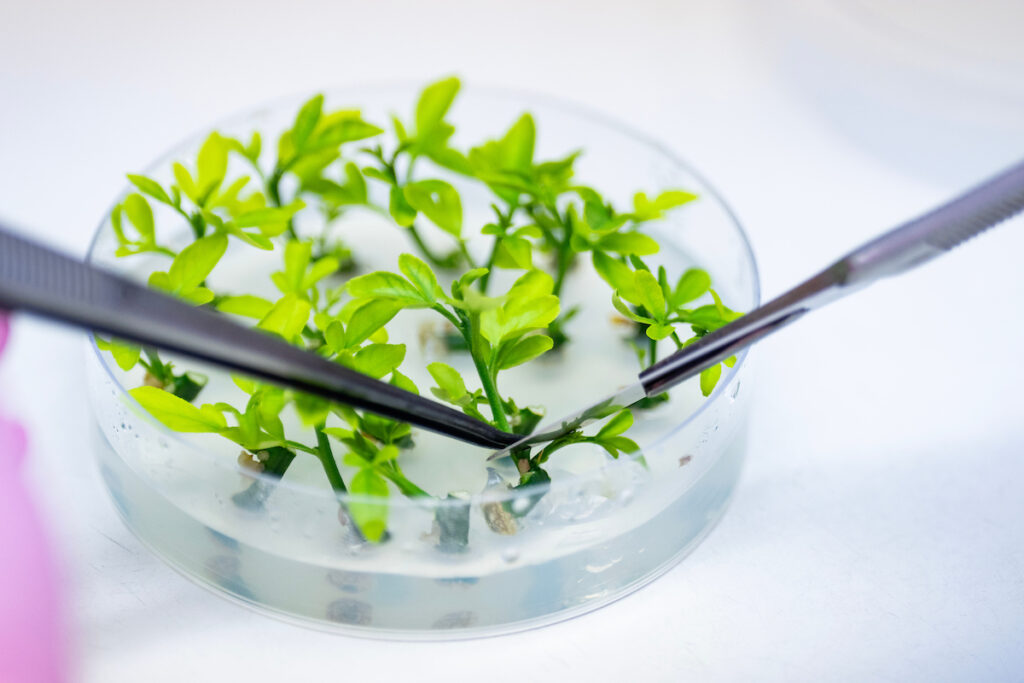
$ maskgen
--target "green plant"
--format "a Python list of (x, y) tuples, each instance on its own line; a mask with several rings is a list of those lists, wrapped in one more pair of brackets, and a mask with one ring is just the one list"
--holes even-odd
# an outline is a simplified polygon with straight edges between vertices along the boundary
[[(389, 135), (354, 110), (326, 111), (320, 94), (307, 101), (269, 151), (257, 131), (245, 142), (213, 131), (203, 142), (193, 165), (174, 163), (172, 182), (129, 174), (135, 189), (110, 214), (119, 257), (151, 254), (169, 260), (149, 275), (149, 285), (186, 301), (250, 321), (257, 328), (365, 374), (418, 394), (418, 388), (400, 369), (406, 357), (406, 344), (391, 340), (387, 326), (404, 311), (420, 309), (436, 313), (450, 347), (469, 355), (476, 377), (465, 377), (450, 364), (435, 361), (426, 368), (434, 383), (429, 392), (475, 418), (515, 434), (530, 435), (544, 416), (541, 409), (521, 405), (500, 390), (502, 373), (568, 344), (573, 309), (563, 310), (559, 296), (573, 268), (586, 259), (609, 286), (611, 304), (634, 328), (630, 341), (643, 368), (657, 362), (658, 341), (667, 339), (680, 348), (739, 316), (723, 304), (705, 271), (691, 268), (672, 280), (664, 267), (652, 270), (643, 259), (659, 252), (659, 245), (642, 227), (697, 198), (682, 189), (635, 195), (629, 210), (619, 210), (594, 188), (574, 182), (574, 167), (581, 151), (556, 159), (537, 159), (535, 121), (524, 113), (502, 135), (462, 151), (452, 144), (455, 127), (447, 118), (460, 86), (452, 77), (424, 88), (408, 123), (392, 116)], [(271, 477), (282, 477), (298, 455), (317, 458), (332, 489), (347, 494), (344, 511), (362, 537), (371, 542), (386, 540), (390, 495), (424, 498), (431, 495), (405, 475), (400, 464), (416, 438), (410, 425), (242, 377), (233, 378), (248, 399), (242, 407), (223, 402), (197, 404), (207, 379), (190, 372), (179, 374), (156, 353), (113, 340), (96, 340), (125, 372), (141, 365), (146, 378), (131, 394), (145, 409), (173, 431), (217, 434), (241, 447), (240, 463)], [(543, 466), (560, 450), (581, 443), (597, 444), (613, 458), (639, 450), (627, 435), (635, 415), (619, 408), (594, 412), (605, 423), (588, 434), (579, 428), (551, 442), (512, 453), (520, 475), (517, 487), (535, 486), (551, 480)], [(331, 235), (334, 223), (356, 208), (389, 217), (419, 255), (401, 253), (395, 270), (342, 277), (358, 265), (359, 248)], [(278, 293), (273, 298), (217, 290), (209, 280), (231, 249), (276, 251), (281, 267), (268, 275)], [(491, 193), (493, 220), (481, 226), (466, 226), (459, 182), (478, 183)], [(188, 225), (192, 239), (179, 250), (157, 230), (154, 207)], [(281, 419), (286, 409), (299, 415), (310, 440), (288, 438)], [(234, 498), (239, 505), (260, 506), (269, 493), (263, 480)], [(319, 211), (322, 231), (305, 236), (298, 218)], [(701, 374), (701, 391), (709, 395), (722, 371), (719, 365)], [(499, 269), (520, 274), (505, 291), (495, 291)], [(451, 245), (443, 253), (427, 245), (442, 235)], [(470, 251), (471, 239), (487, 255), (479, 263)], [(446, 529), (456, 528), (454, 516), (438, 522)], [(335, 451), (340, 448), (340, 463), (351, 471), (346, 482)]]

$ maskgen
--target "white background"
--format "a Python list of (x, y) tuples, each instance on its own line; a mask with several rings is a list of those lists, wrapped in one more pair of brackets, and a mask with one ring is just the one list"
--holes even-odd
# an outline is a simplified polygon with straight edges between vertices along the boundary
[[(32, 457), (26, 475), (48, 521), (68, 580), (78, 679), (91, 682), (149, 681), (510, 680), (1003, 680), (1024, 678), (1024, 362), (1024, 322), (1024, 222), (1017, 219), (921, 270), (819, 312), (757, 347), (758, 395), (747, 468), (726, 518), (694, 555), (649, 587), (597, 613), (537, 631), (480, 641), (428, 644), (364, 641), (322, 634), (268, 620), (207, 593), (166, 568), (123, 529), (101, 488), (87, 447), (90, 416), (80, 384), (81, 336), (20, 317), (0, 374), (0, 402), (32, 430)], [(880, 2), (792, 3), (521, 0), (517, 2), (200, 2), (2, 0), (0, 7), (0, 217), (79, 255), (124, 178), (180, 138), (231, 112), (283, 94), (371, 80), (424, 80), (455, 71), (469, 82), (532, 89), (595, 107), (661, 139), (705, 172), (735, 208), (756, 249), (767, 294), (777, 293), (848, 248), (1024, 156), (1023, 54), (1007, 33), (1023, 25), (1020, 9), (994, 2), (918, 3), (929, 15), (899, 14), (913, 3), (891, 0), (892, 23), (879, 19)]]

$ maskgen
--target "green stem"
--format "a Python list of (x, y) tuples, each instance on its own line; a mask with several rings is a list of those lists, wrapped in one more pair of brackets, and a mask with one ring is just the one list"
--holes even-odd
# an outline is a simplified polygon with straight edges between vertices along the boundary
[(432, 252), (420, 235), (415, 225), (410, 225), (407, 229), (417, 248), (420, 252), (431, 264), (440, 268), (450, 268), (455, 265), (451, 255), (441, 257)]
[(202, 238), (205, 234), (206, 224), (201, 213), (198, 211), (189, 217), (189, 222), (195, 237), (197, 240)]
[(494, 418), (497, 427), (506, 432), (510, 430), (495, 384), (486, 365), (477, 353), (473, 352), (471, 346), (471, 354)]
[(431, 497), (430, 494), (405, 477), (405, 475), (399, 470), (397, 465), (382, 472), (385, 476), (393, 482), (405, 496), (412, 498), (427, 497)]
[(567, 222), (562, 222), (564, 234), (558, 248), (558, 268), (553, 291), (554, 296), (559, 296), (567, 273), (572, 261), (574, 255), (571, 248), (571, 241), (572, 233), (571, 226)]
[(345, 493), (347, 489), (334, 458), (327, 435), (323, 431), (323, 425), (315, 429), (317, 438), (318, 450), (318, 458), (321, 462), (327, 477), (332, 487), (336, 493)]
[(468, 251), (465, 241), (460, 239), (459, 242), (459, 251), (462, 255), (465, 260), (468, 269), (473, 269), (477, 267), (471, 255)]
[(649, 338), (648, 340), (649, 350), (649, 362), (648, 367), (653, 366), (657, 361), (657, 341)]
[[(280, 183), (287, 168), (277, 166), (270, 178), (265, 182), (266, 192), (273, 206), (280, 208), (282, 205), (280, 194)], [(293, 219), (289, 219), (287, 225), (287, 232), (291, 240), (298, 241), (298, 236), (294, 228), (294, 224)]]
[(494, 421), (499, 429), (508, 432), (510, 428), (493, 379), (485, 361), (480, 356), (477, 346), (473, 340), (472, 321), (463, 314), (461, 322), (440, 305), (433, 307), (440, 312), (453, 323), (460, 332), (467, 343), (468, 347), (490, 407)]
[(479, 288), (482, 293), (486, 294), (487, 289), (491, 273), (494, 267), (501, 239), (501, 236), (496, 236), (486, 265), (487, 271), (479, 280)]

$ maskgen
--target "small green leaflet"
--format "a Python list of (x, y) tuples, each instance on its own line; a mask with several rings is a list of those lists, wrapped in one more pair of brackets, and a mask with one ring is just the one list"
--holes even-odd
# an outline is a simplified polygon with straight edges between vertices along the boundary
[(135, 367), (140, 359), (141, 351), (139, 347), (114, 339), (107, 341), (97, 335), (94, 338), (99, 349), (110, 352), (117, 365), (124, 371), (128, 371)]
[(294, 294), (287, 294), (277, 301), (269, 312), (259, 321), (258, 328), (278, 335), (289, 341), (295, 342), (308, 322), (312, 307), (309, 301), (301, 298)]
[(167, 272), (158, 271), (151, 274), (149, 281), (150, 286), (167, 291), (197, 305), (208, 303), (214, 298), (213, 291), (202, 285), (227, 250), (227, 237), (221, 232), (197, 240), (181, 251), (175, 258)]
[(461, 201), (458, 193), (453, 186), (443, 180), (423, 180), (407, 184), (403, 191), (406, 202), (415, 210), (422, 213), (440, 228), (457, 238), (461, 235), (463, 215)]
[(192, 433), (220, 432), (226, 428), (227, 424), (221, 412), (208, 404), (200, 408), (161, 389), (149, 386), (142, 386), (129, 391), (133, 398), (154, 417), (170, 429), (181, 432)]

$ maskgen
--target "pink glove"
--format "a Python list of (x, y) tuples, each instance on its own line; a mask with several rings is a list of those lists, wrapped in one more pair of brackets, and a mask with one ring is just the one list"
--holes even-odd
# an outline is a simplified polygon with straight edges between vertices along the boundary
[[(66, 670), (63, 625), (60, 614), (56, 574), (43, 529), (20, 478), (20, 465), (25, 456), (26, 436), (20, 426), (0, 416), (0, 577), (0, 680), (4, 683), (57, 683), (66, 680)], [(9, 323), (5, 314), (0, 311), (0, 353), (8, 335)]]

